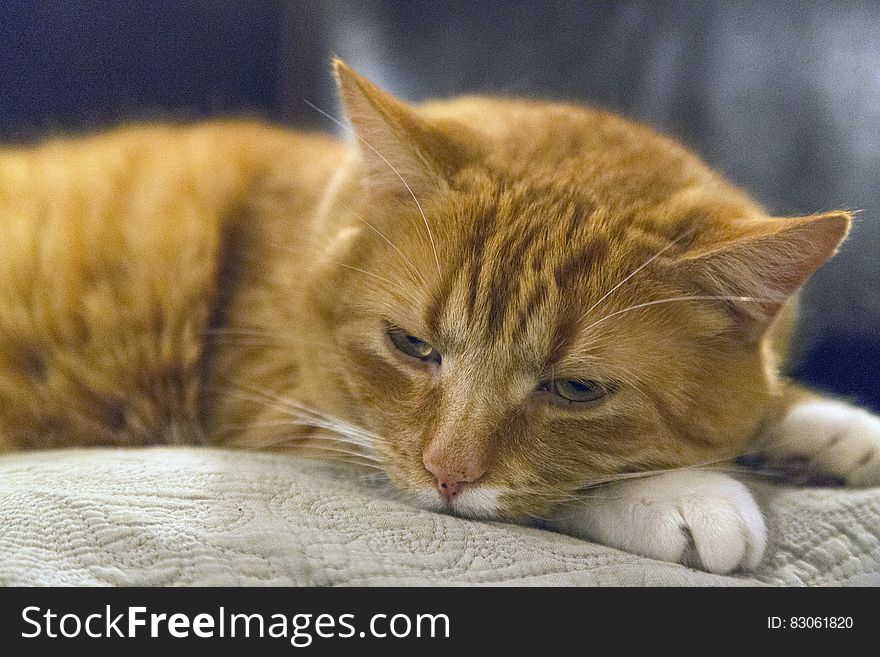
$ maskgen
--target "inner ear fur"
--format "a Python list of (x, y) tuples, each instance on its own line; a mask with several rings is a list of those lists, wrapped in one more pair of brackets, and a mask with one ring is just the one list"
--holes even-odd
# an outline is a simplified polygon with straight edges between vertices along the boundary
[(852, 216), (844, 210), (793, 218), (768, 218), (741, 220), (724, 227), (723, 233), (696, 243), (677, 265), (689, 281), (697, 285), (702, 295), (715, 296), (731, 310), (739, 330), (748, 339), (758, 339), (777, 315), (787, 299), (801, 287), (821, 265), (834, 255), (849, 231)]
[(473, 137), (465, 127), (447, 122), (430, 121), (419, 115), (418, 111), (355, 72), (342, 61), (337, 59), (333, 63), (339, 91), (346, 113), (358, 142), (365, 166), (365, 185), (375, 195), (403, 200), (421, 199), (433, 193), (447, 188), (447, 180), (460, 165), (463, 157), (469, 150), (468, 142), (474, 142)]

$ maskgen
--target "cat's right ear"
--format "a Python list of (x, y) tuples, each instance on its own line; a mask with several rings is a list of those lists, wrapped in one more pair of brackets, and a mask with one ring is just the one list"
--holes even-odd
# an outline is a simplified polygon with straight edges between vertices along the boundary
[(363, 157), (365, 168), (365, 185), (372, 195), (390, 200), (405, 202), (423, 199), (446, 188), (446, 177), (454, 166), (456, 154), (455, 147), (441, 130), (425, 121), (415, 110), (356, 73), (341, 60), (336, 59), (333, 63), (340, 95)]

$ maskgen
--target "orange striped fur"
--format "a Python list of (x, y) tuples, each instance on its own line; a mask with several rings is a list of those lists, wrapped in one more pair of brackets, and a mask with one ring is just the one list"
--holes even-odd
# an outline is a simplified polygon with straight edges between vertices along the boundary
[[(762, 424), (777, 416), (793, 392), (778, 372), (794, 313), (793, 294), (845, 237), (850, 218), (843, 212), (777, 220), (676, 142), (618, 116), (583, 107), (534, 101), (469, 97), (409, 107), (337, 62), (341, 94), (357, 138), (347, 146), (326, 137), (245, 121), (127, 127), (97, 136), (61, 139), (26, 148), (0, 150), (0, 447), (7, 450), (94, 444), (206, 443), (259, 448), (292, 448), (380, 467), (400, 490), (418, 499), (435, 485), (422, 460), (429, 447), (483, 464), (483, 484), (504, 491), (496, 514), (508, 517), (539, 516), (589, 482), (617, 474), (717, 461), (744, 452)], [(540, 383), (554, 378), (604, 382), (611, 394), (596, 404), (563, 405), (535, 392)], [(443, 357), (439, 369), (408, 361), (387, 342), (390, 324), (432, 345)]]

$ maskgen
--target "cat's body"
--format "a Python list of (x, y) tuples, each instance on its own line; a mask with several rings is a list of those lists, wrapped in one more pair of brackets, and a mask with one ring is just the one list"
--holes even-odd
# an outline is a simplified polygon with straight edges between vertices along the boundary
[[(694, 470), (760, 449), (777, 463), (801, 454), (815, 475), (835, 475), (866, 486), (880, 482), (880, 419), (796, 389), (778, 375), (795, 312), (791, 294), (835, 249), (849, 225), (845, 213), (776, 221), (677, 144), (610, 114), (563, 105), (470, 97), (410, 109), (339, 65), (341, 90), (361, 148), (253, 122), (222, 122), (186, 127), (135, 127), (91, 138), (53, 142), (30, 149), (0, 151), (0, 449), (13, 450), (64, 445), (186, 443), (292, 449), (380, 468), (396, 487), (422, 506), (482, 517), (541, 520), (572, 533), (659, 558), (694, 561), (715, 572), (756, 565), (766, 540), (760, 514), (746, 488), (723, 473)], [(622, 477), (626, 480), (584, 493), (583, 488)], [(653, 470), (674, 470), (658, 476), (631, 478)]]
[(223, 332), (235, 307), (268, 290), (260, 275), (277, 238), (271, 231), (284, 230), (289, 248), (296, 248), (310, 230), (309, 219), (341, 154), (341, 146), (327, 138), (290, 132), (256, 123), (237, 121), (182, 127), (160, 126), (132, 127), (91, 138), (53, 141), (34, 149), (8, 150), (0, 155), (0, 247), (3, 288), (0, 315), (0, 388), (3, 392), (1, 445), (7, 450), (77, 444), (139, 445), (174, 442), (209, 442), (207, 400), (212, 397), (221, 355), (213, 347), (228, 341)]

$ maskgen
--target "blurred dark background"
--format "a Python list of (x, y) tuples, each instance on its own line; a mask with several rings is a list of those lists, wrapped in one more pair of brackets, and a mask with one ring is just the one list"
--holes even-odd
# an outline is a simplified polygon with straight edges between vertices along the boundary
[(822, 269), (808, 286), (796, 374), (819, 388), (851, 397), (880, 411), (880, 269), (876, 254), (880, 241), (880, 4), (725, 1), (664, 2), (466, 1), (290, 0), (152, 0), (148, 2), (21, 0), (0, 3), (0, 140), (22, 144), (52, 133), (78, 131), (146, 118), (190, 118), (247, 114), (329, 130), (334, 127), (303, 101), (336, 111), (328, 60), (335, 53), (390, 90), (410, 100), (474, 91), (589, 101), (643, 120), (681, 139), (777, 214), (807, 213), (838, 208), (862, 210), (850, 240), (832, 263)]

